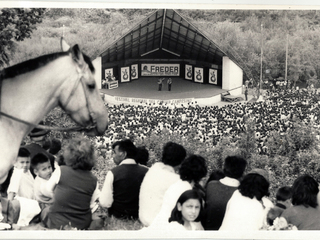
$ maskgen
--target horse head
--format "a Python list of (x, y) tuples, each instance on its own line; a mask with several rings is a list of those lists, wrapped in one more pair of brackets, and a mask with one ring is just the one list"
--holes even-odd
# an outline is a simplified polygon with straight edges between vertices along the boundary
[(60, 94), (59, 105), (60, 103), (61, 108), (65, 110), (75, 122), (82, 126), (88, 127), (86, 131), (87, 135), (103, 135), (107, 127), (108, 121), (108, 115), (107, 110), (103, 102), (96, 84), (94, 76), (94, 67), (89, 57), (82, 53), (78, 45), (71, 47), (67, 44), (63, 38), (61, 38), (61, 45), (62, 51), (69, 53), (71, 64), (71, 73), (68, 77), (68, 83), (64, 83), (63, 88)]

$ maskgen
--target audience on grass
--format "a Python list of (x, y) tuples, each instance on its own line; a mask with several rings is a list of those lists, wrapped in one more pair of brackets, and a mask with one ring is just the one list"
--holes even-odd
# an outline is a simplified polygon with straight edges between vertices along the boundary
[(224, 217), (226, 209), (227, 204), (232, 195), (236, 191), (240, 184), (240, 180), (243, 175), (247, 165), (247, 161), (241, 157), (235, 156), (228, 156), (224, 162), (223, 173), (225, 177), (219, 180), (215, 180), (209, 181), (206, 188), (205, 215), (203, 222), (204, 228), (207, 230), (218, 230), (220, 227)]
[(204, 197), (205, 192), (204, 187), (200, 185), (200, 181), (206, 176), (207, 172), (207, 165), (205, 159), (199, 155), (189, 155), (186, 159), (182, 161), (181, 166), (179, 170), (180, 179), (171, 185), (167, 190), (164, 195), (161, 208), (159, 212), (149, 227), (154, 228), (165, 228), (168, 222), (171, 213), (176, 204), (178, 199), (182, 193), (188, 190), (195, 189)]
[[(295, 226), (300, 230), (320, 230), (320, 215), (318, 204), (319, 186), (313, 177), (304, 175), (296, 179), (292, 187), (278, 188), (275, 205), (268, 199), (270, 186), (268, 172), (262, 169), (254, 169), (243, 177), (247, 163), (245, 159), (235, 156), (228, 156), (224, 161), (223, 171), (217, 169), (211, 173), (204, 190), (198, 182), (208, 173), (205, 161), (200, 155), (187, 154), (184, 146), (168, 141), (163, 147), (161, 160), (146, 168), (149, 158), (149, 151), (144, 147), (137, 148), (132, 140), (121, 140), (129, 138), (139, 142), (152, 134), (161, 134), (165, 131), (181, 135), (182, 140), (191, 134), (195, 140), (210, 148), (214, 147), (222, 137), (229, 136), (236, 138), (244, 131), (246, 122), (250, 119), (255, 124), (256, 138), (259, 148), (260, 154), (268, 153), (266, 142), (268, 137), (274, 131), (283, 134), (292, 129), (295, 119), (319, 128), (320, 96), (317, 91), (310, 92), (301, 90), (282, 90), (274, 92), (268, 92), (266, 101), (228, 104), (222, 107), (212, 106), (201, 107), (195, 103), (178, 106), (163, 103), (143, 106), (118, 105), (110, 106), (110, 124), (109, 129), (104, 136), (96, 138), (97, 146), (112, 147), (114, 163), (118, 166), (108, 171), (100, 196), (96, 177), (90, 172), (94, 165), (94, 148), (90, 140), (83, 138), (72, 138), (64, 148), (63, 153), (57, 155), (56, 161), (62, 165), (53, 172), (48, 163), (48, 156), (38, 152), (57, 154), (61, 148), (61, 141), (44, 141), (45, 131), (35, 130), (31, 133), (33, 140), (38, 142), (20, 149), (30, 149), (18, 157), (27, 158), (30, 166), (30, 150), (32, 154), (31, 160), (36, 179), (30, 178), (22, 183), (35, 182), (29, 187), (22, 187), (23, 191), (32, 192), (32, 196), (27, 198), (40, 203), (41, 209), (48, 209), (47, 215), (40, 217), (48, 228), (60, 229), (68, 225), (80, 229), (88, 229), (91, 222), (91, 207), (99, 195), (100, 206), (108, 208), (109, 214), (121, 219), (139, 219), (144, 226), (159, 227), (168, 226), (168, 229), (197, 230), (215, 230), (243, 231), (264, 229), (267, 224), (272, 225), (278, 220)], [(19, 186), (22, 180), (12, 180), (8, 189), (8, 199), (20, 198), (23, 194), (13, 186)], [(15, 168), (29, 169), (23, 174), (30, 175), (30, 167), (21, 167), (22, 162), (18, 159)], [(18, 170), (14, 170), (11, 180), (16, 179)], [(30, 223), (29, 219), (19, 223), (25, 224)], [(26, 210), (22, 201), (22, 213)], [(193, 208), (191, 215), (188, 208)]]
[(267, 221), (270, 226), (272, 226), (276, 218), (280, 217), (283, 211), (291, 206), (292, 206), (292, 188), (288, 186), (285, 186), (278, 189), (276, 195), (276, 202), (274, 207), (270, 209), (267, 215)]
[(111, 146), (112, 142), (126, 138), (134, 137), (137, 141), (145, 139), (151, 133), (160, 134), (164, 131), (178, 134), (183, 138), (192, 134), (195, 141), (200, 141), (209, 148), (217, 144), (222, 137), (229, 136), (236, 138), (245, 130), (245, 124), (250, 118), (255, 124), (256, 138), (259, 152), (263, 154), (268, 152), (266, 141), (273, 131), (282, 134), (293, 128), (294, 121), (299, 120), (306, 124), (312, 122), (315, 127), (320, 127), (320, 93), (312, 93), (302, 90), (282, 90), (276, 92), (270, 93), (268, 98), (264, 101), (227, 104), (221, 107), (215, 106), (208, 106), (200, 107), (196, 102), (185, 105), (173, 105), (164, 103), (156, 104), (134, 106), (121, 104), (108, 106), (110, 113), (110, 124), (108, 130), (104, 136), (97, 138), (97, 144), (103, 142), (105, 146)]
[(176, 172), (182, 162), (186, 156), (186, 152), (185, 148), (181, 145), (173, 142), (167, 142), (163, 147), (162, 153), (162, 157), (161, 161), (157, 162), (152, 166), (146, 174), (141, 185), (140, 191), (139, 202), (139, 218), (144, 226), (149, 226), (160, 211), (165, 193), (170, 186), (179, 180), (179, 176)]
[(147, 166), (147, 164), (149, 160), (149, 152), (146, 148), (145, 146), (139, 146), (141, 147), (137, 147), (137, 153), (135, 159), (138, 164), (145, 166)]
[(138, 219), (139, 205), (139, 199), (140, 187), (144, 177), (148, 170), (148, 168), (137, 163), (135, 159), (138, 150), (131, 140), (125, 139), (127, 140), (117, 141), (112, 145), (114, 162), (117, 166), (109, 171), (106, 176), (99, 200), (102, 207), (108, 208), (108, 212), (109, 214), (121, 219)]
[(292, 188), (292, 206), (285, 209), (281, 215), (281, 218), (284, 218), (288, 224), (292, 224), (298, 228), (298, 230), (320, 230), (320, 211), (318, 205), (317, 196), (319, 192), (319, 185), (316, 180), (312, 177), (308, 175), (304, 175), (297, 178), (294, 182)]
[(225, 177), (225, 175), (223, 171), (219, 169), (217, 170), (213, 170), (210, 175), (207, 181), (205, 189), (206, 188), (207, 188), (208, 183), (212, 181), (217, 181)]
[(48, 215), (49, 209), (53, 202), (53, 196), (51, 196), (51, 194), (46, 192), (46, 185), (52, 174), (52, 169), (50, 161), (48, 157), (42, 153), (38, 153), (32, 158), (31, 165), (34, 170), (36, 177), (34, 181), (34, 192), (35, 200), (37, 200), (41, 209), (41, 213), (40, 218), (41, 221), (46, 221), (46, 219)]
[(198, 230), (204, 230), (201, 224), (201, 220), (203, 213), (203, 199), (202, 194), (195, 190), (187, 190), (181, 194), (176, 203), (174, 208), (171, 213), (171, 215), (168, 221), (169, 223), (167, 230), (171, 231)]
[(233, 194), (228, 202), (223, 220), (219, 230), (226, 231), (246, 231), (259, 230), (267, 225), (267, 214), (271, 207), (273, 207), (273, 203), (266, 197), (269, 196), (269, 179), (268, 172), (263, 169), (254, 169), (242, 179), (238, 188)]
[(51, 207), (50, 205), (48, 216), (45, 220), (44, 224), (51, 229), (64, 229), (65, 227), (69, 227), (79, 229), (88, 229), (91, 223), (92, 217), (91, 208), (98, 197), (100, 192), (99, 189), (96, 176), (91, 173), (91, 171), (95, 164), (95, 150), (90, 140), (81, 136), (77, 136), (69, 140), (64, 149), (63, 156), (65, 164), (55, 170), (46, 184), (46, 192), (52, 193), (49, 197), (53, 197), (54, 199)]
[[(19, 216), (17, 220), (16, 224), (20, 226), (27, 226), (33, 218), (39, 214), (41, 210), (38, 203), (35, 199), (34, 188), (34, 183), (35, 181), (30, 171), (31, 161), (30, 156), (30, 152), (24, 147), (20, 147), (18, 154), (17, 160), (14, 167), (13, 173), (10, 179), (10, 183), (7, 190), (7, 197), (9, 201), (18, 200), (20, 208), (19, 211)], [(10, 209), (8, 210), (12, 210), (11, 214), (15, 214), (16, 210)]]
[[(48, 130), (41, 129), (37, 128), (34, 128), (30, 133), (29, 135), (31, 142), (23, 147), (27, 148), (30, 153), (30, 158), (32, 159), (36, 154), (41, 153), (45, 154), (50, 160), (51, 166), (54, 171), (55, 167), (54, 162), (55, 158), (54, 155), (50, 153), (51, 141), (51, 140), (48, 136), (48, 135), (50, 131)], [(33, 168), (30, 168), (31, 172), (34, 178), (37, 176), (34, 173)], [(39, 124), (43, 124), (42, 120)]]
[(34, 179), (30, 171), (31, 161), (30, 156), (30, 152), (25, 147), (21, 147), (19, 150), (17, 159), (14, 168), (13, 172), (8, 189), (7, 188), (8, 195), (8, 199), (11, 200), (15, 198), (16, 197), (22, 197), (30, 199), (34, 199)]

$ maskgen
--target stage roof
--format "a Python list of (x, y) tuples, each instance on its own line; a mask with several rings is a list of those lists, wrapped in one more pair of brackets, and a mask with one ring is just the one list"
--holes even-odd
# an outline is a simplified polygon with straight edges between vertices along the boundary
[[(207, 37), (198, 29), (190, 23), (174, 10), (172, 9), (159, 9), (151, 14), (121, 37), (107, 47), (100, 55), (107, 62), (119, 61), (127, 59), (138, 59), (158, 50), (165, 51), (182, 59), (189, 59), (206, 62), (213, 64), (221, 65), (223, 56), (228, 56), (217, 45)], [(234, 57), (228, 57), (234, 61)]]

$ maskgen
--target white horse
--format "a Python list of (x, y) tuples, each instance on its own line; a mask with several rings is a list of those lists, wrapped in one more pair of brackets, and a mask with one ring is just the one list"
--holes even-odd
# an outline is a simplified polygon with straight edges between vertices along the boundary
[(3, 70), (0, 74), (0, 184), (6, 179), (7, 173), (16, 160), (19, 148), (23, 139), (43, 118), (50, 110), (59, 105), (65, 110), (76, 123), (82, 126), (91, 126), (87, 133), (91, 135), (103, 135), (107, 127), (108, 121), (108, 115), (107, 110), (101, 98), (94, 79), (94, 68), (89, 58), (79, 50), (78, 44), (71, 48), (62, 38), (61, 43), (62, 52), (45, 55), (16, 65)]

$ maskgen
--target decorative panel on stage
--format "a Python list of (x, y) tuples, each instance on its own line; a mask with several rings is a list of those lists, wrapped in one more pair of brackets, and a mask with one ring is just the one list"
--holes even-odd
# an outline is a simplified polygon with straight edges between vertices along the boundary
[(130, 80), (130, 73), (129, 75), (130, 71), (130, 67), (122, 67), (121, 70), (121, 82), (129, 82)]
[(195, 67), (194, 70), (195, 68), (194, 77), (194, 82), (203, 83), (203, 68)]
[(141, 64), (141, 76), (180, 76), (180, 64), (159, 64), (155, 63), (153, 64), (149, 63), (151, 64)]
[(109, 68), (105, 69), (105, 78), (106, 80), (109, 76), (110, 79), (113, 75), (113, 68)]
[(208, 81), (210, 85), (211, 84), (217, 85), (217, 70), (215, 69), (209, 69), (209, 77)]
[(193, 76), (192, 69), (192, 65), (185, 64), (185, 79), (188, 80), (192, 80), (192, 74)]
[(132, 65), (131, 66), (131, 78), (132, 80), (137, 79), (138, 79), (138, 64), (134, 64)]

